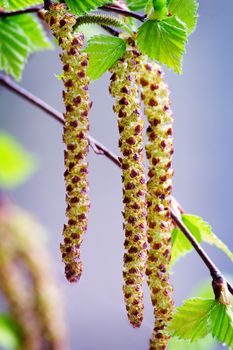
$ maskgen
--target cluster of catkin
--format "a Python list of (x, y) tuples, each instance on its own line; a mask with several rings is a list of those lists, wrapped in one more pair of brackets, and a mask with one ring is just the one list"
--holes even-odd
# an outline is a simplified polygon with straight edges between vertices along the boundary
[[(172, 224), (170, 210), (172, 183), (171, 179), (173, 174), (171, 158), (173, 151), (172, 140), (172, 113), (170, 109), (169, 92), (168, 87), (164, 82), (162, 70), (157, 64), (149, 63), (147, 58), (140, 54), (133, 39), (129, 38), (128, 47), (126, 54), (111, 68), (110, 94), (115, 98), (114, 110), (117, 114), (120, 137), (119, 144), (122, 156), (121, 161), (123, 184), (123, 190), (125, 242), (124, 268), (123, 272), (124, 284), (123, 289), (128, 317), (134, 327), (140, 326), (143, 318), (143, 294), (142, 287), (144, 272), (147, 276), (147, 280), (151, 293), (151, 298), (154, 309), (155, 323), (152, 337), (150, 343), (150, 350), (165, 350), (169, 339), (166, 327), (172, 316), (173, 310), (173, 303), (171, 298), (172, 290), (169, 280), (168, 266), (170, 259), (170, 251)], [(144, 104), (144, 113), (148, 120), (146, 153), (149, 168), (147, 183), (143, 163), (143, 124), (140, 105), (142, 100)]]
[(66, 330), (63, 313), (62, 300), (56, 280), (54, 278), (54, 271), (47, 251), (41, 240), (44, 235), (43, 228), (28, 214), (14, 205), (6, 204), (1, 204), (0, 209), (0, 291), (4, 298), (9, 312), (18, 326), (22, 337), (22, 341), (20, 345), (20, 349), (25, 350), (42, 350), (46, 349), (61, 350), (68, 350), (68, 346)]
[[(173, 304), (171, 297), (172, 288), (169, 282), (168, 268), (170, 259), (170, 251), (172, 224), (170, 208), (173, 172), (171, 158), (173, 151), (172, 140), (172, 113), (170, 109), (169, 92), (168, 87), (164, 82), (162, 70), (157, 64), (148, 62), (147, 58), (140, 53), (135, 43), (135, 38), (124, 37), (127, 42), (127, 50), (123, 57), (110, 69), (111, 73), (110, 93), (115, 99), (114, 110), (118, 117), (120, 157), (122, 171), (123, 191), (125, 248), (123, 274), (124, 281), (123, 290), (127, 313), (130, 323), (135, 327), (140, 327), (143, 319), (143, 281), (145, 273), (151, 293), (151, 299), (154, 307), (155, 323), (152, 338), (150, 344), (150, 350), (164, 350), (167, 345), (169, 338), (166, 328), (168, 321), (172, 318)], [(83, 268), (80, 258), (80, 246), (87, 228), (87, 216), (89, 207), (87, 170), (88, 134), (89, 127), (88, 114), (91, 105), (89, 101), (88, 89), (89, 81), (86, 74), (88, 63), (88, 57), (82, 50), (84, 39), (81, 33), (73, 32), (73, 28), (76, 22), (75, 16), (68, 14), (65, 4), (53, 4), (48, 11), (43, 11), (42, 16), (49, 25), (62, 51), (60, 55), (63, 66), (63, 80), (65, 88), (63, 95), (66, 110), (64, 114), (65, 122), (64, 132), (65, 152), (65, 172), (67, 211), (68, 222), (64, 227), (64, 242), (61, 246), (62, 256), (65, 263), (65, 273), (68, 280), (73, 283), (80, 278)], [(144, 113), (148, 120), (146, 152), (149, 169), (146, 179), (143, 156), (144, 147), (143, 138), (144, 123), (142, 119), (141, 105), (143, 101), (144, 107)]]
[(68, 13), (65, 4), (52, 4), (49, 11), (41, 11), (41, 16), (49, 25), (62, 51), (60, 57), (63, 64), (63, 80), (64, 84), (63, 99), (66, 110), (64, 114), (65, 124), (63, 138), (66, 148), (64, 155), (66, 169), (64, 174), (66, 186), (66, 199), (67, 205), (66, 214), (68, 221), (63, 230), (64, 241), (61, 245), (62, 258), (65, 264), (65, 274), (67, 279), (71, 282), (76, 282), (80, 278), (83, 269), (83, 265), (80, 259), (80, 246), (87, 229), (87, 216), (90, 204), (89, 202), (88, 191), (89, 184), (87, 179), (88, 171), (88, 166), (86, 158), (88, 151), (88, 140), (89, 122), (88, 115), (90, 107), (88, 88), (89, 88), (89, 80), (86, 74), (86, 69), (88, 64), (87, 53), (81, 52), (84, 42), (84, 37), (82, 33), (73, 33), (73, 27), (76, 22), (75, 16)]

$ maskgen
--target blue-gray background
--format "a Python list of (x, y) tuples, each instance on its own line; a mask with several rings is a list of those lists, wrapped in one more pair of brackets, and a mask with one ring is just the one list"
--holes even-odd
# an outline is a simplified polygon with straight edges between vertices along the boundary
[[(89, 230), (83, 245), (82, 254), (85, 265), (85, 271), (79, 284), (69, 286), (63, 278), (63, 267), (60, 261), (59, 246), (64, 220), (65, 198), (63, 178), (63, 162), (62, 127), (42, 112), (19, 98), (1, 88), (0, 90), (1, 122), (0, 127), (10, 132), (27, 148), (39, 156), (41, 166), (37, 174), (25, 185), (11, 193), (19, 204), (36, 214), (39, 219), (49, 230), (49, 248), (56, 262), (57, 272), (62, 285), (65, 298), (72, 350), (111, 349), (143, 350), (147, 348), (153, 322), (152, 313), (148, 292), (146, 288), (146, 297), (145, 320), (140, 330), (134, 330), (128, 325), (125, 313), (121, 289), (122, 280), (121, 275), (123, 248), (123, 238), (121, 208), (121, 180), (119, 168), (103, 157), (90, 153), (90, 177), (92, 206), (90, 214)], [(198, 29), (191, 37), (184, 60), (183, 75), (179, 76), (170, 71), (166, 71), (166, 78), (170, 86), (172, 103), (175, 119), (174, 194), (188, 212), (200, 215), (210, 222), (217, 233), (233, 248), (231, 233), (233, 225), (232, 216), (233, 140), (232, 136), (233, 124), (232, 112), (233, 90), (233, 28), (232, 21), (233, 5), (232, 0), (219, 1), (215, 0), (208, 1), (202, 0), (200, 4), (200, 15)], [(62, 112), (61, 83), (55, 78), (54, 73), (59, 74), (61, 70), (57, 52), (39, 53), (31, 57), (21, 84)], [(118, 134), (115, 117), (112, 111), (112, 100), (108, 93), (108, 77), (106, 74), (102, 79), (94, 84), (91, 91), (94, 107), (91, 114), (91, 134), (117, 153), (117, 140)], [(177, 304), (187, 297), (198, 282), (208, 276), (207, 270), (200, 262), (198, 257), (193, 253), (178, 263), (172, 276)], [(212, 248), (206, 248), (222, 270), (231, 271), (231, 264), (223, 254)]]

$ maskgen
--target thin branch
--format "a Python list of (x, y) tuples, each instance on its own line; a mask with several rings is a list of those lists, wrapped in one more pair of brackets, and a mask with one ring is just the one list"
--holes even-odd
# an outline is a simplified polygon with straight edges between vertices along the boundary
[[(0, 73), (0, 84), (4, 86), (8, 89), (12, 91), (23, 98), (42, 110), (48, 114), (54, 119), (60, 123), (64, 125), (65, 122), (62, 113), (60, 113), (55, 109), (22, 87), (16, 83), (6, 75)], [(101, 143), (91, 136), (89, 136), (89, 141), (91, 145), (95, 144), (96, 149), (97, 149), (102, 152), (109, 159), (118, 166), (121, 166), (118, 158), (115, 154), (110, 151), (103, 145)]]
[[(60, 123), (64, 125), (65, 122), (62, 114), (46, 103), (13, 81), (7, 76), (1, 73), (0, 74), (0, 84), (4, 86), (42, 110), (44, 111)], [(171, 214), (173, 220), (192, 245), (204, 263), (207, 267), (212, 277), (214, 283), (220, 279), (225, 280), (223, 276), (220, 271), (204, 250), (199, 244), (195, 238), (182, 221), (176, 214), (172, 209)], [(89, 143), (92, 148), (99, 154), (103, 154), (110, 160), (119, 167), (121, 167), (121, 164), (117, 156), (109, 150), (103, 145), (98, 141), (93, 138), (94, 137), (89, 136)], [(233, 296), (233, 286), (227, 282), (228, 289)]]
[(131, 17), (136, 19), (142, 22), (145, 20), (145, 16), (138, 13), (126, 10), (113, 6), (109, 6), (111, 5), (107, 6), (102, 6), (98, 8), (104, 11), (116, 13), (126, 17)]
[[(47, 9), (51, 3), (52, 2), (48, 0), (44, 0), (44, 5), (40, 5), (29, 7), (25, 9), (15, 11), (5, 12), (0, 12), (0, 18), (1, 18), (18, 15), (28, 13), (35, 13), (42, 9), (44, 7)], [(99, 9), (107, 12), (111, 12), (119, 14), (126, 17), (131, 17), (136, 19), (142, 22), (144, 21), (145, 17), (144, 15), (141, 15), (135, 12), (130, 11), (118, 8), (119, 7), (109, 6), (101, 6), (103, 7), (99, 7)]]
[(207, 254), (199, 244), (196, 239), (184, 224), (182, 221), (176, 214), (173, 210), (171, 210), (171, 214), (172, 218), (175, 223), (183, 233), (192, 245), (205, 264), (209, 270), (211, 277), (212, 275), (213, 280), (218, 279), (221, 274), (220, 271), (209, 257)]
[(50, 6), (51, 6), (52, 2), (51, 0), (44, 0), (44, 8), (47, 10), (49, 10)]
[(116, 30), (108, 26), (102, 25), (101, 27), (104, 29), (110, 34), (117, 37), (118, 35), (119, 37), (119, 32)]

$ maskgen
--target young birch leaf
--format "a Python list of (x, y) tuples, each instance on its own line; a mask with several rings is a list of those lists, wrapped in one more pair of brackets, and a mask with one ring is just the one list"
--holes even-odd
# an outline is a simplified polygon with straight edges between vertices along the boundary
[(127, 4), (128, 8), (132, 11), (139, 11), (144, 10), (147, 4), (148, 0), (127, 0)]
[(110, 36), (101, 35), (95, 36), (89, 40), (86, 50), (87, 54), (88, 52), (89, 62), (87, 72), (90, 79), (95, 80), (99, 78), (103, 74), (123, 55), (126, 49), (126, 45), (125, 41), (119, 38)]
[(210, 328), (213, 337), (223, 344), (228, 346), (229, 349), (233, 349), (233, 315), (231, 309), (225, 305), (215, 302), (216, 303), (210, 314)]
[[(170, 266), (171, 266), (183, 256), (184, 256), (193, 250), (193, 246), (191, 244), (181, 231), (177, 228), (175, 227), (172, 232), (172, 248), (171, 261)], [(192, 232), (195, 237), (200, 244), (201, 241), (201, 236), (199, 232), (195, 231), (196, 232)]]
[(24, 14), (24, 15), (15, 16), (14, 19), (14, 23), (17, 23), (20, 27), (24, 33), (27, 38), (28, 42), (28, 46), (30, 53), (52, 48), (52, 45), (39, 21), (38, 21), (36, 17), (28, 14)]
[(43, 3), (42, 2), (41, 0), (7, 0), (7, 1), (9, 5), (9, 10), (13, 11), (16, 10), (24, 9), (24, 8), (39, 4)]
[(176, 15), (180, 20), (186, 24), (188, 30), (188, 34), (190, 34), (195, 30), (197, 22), (198, 14), (197, 15), (198, 8), (198, 4), (196, 0), (170, 0), (169, 4), (168, 11), (174, 15)]
[(212, 337), (210, 335), (194, 343), (190, 343), (190, 342), (186, 340), (182, 340), (177, 338), (171, 338), (171, 340), (169, 342), (167, 350), (215, 350), (216, 346), (215, 348), (216, 343)]
[(28, 152), (12, 137), (6, 133), (0, 130), (0, 188), (12, 188), (20, 185), (26, 181), (34, 172), (36, 168), (37, 163), (35, 157)]
[(70, 9), (72, 13), (79, 15), (93, 10), (110, 2), (109, 0), (81, 0), (83, 1), (77, 0), (66, 0), (66, 3)]
[(192, 234), (199, 233), (201, 237), (201, 240), (209, 244), (214, 245), (225, 253), (231, 260), (233, 263), (233, 254), (229, 249), (212, 231), (212, 230), (211, 226), (200, 217), (188, 214), (184, 214), (182, 217), (184, 224), (188, 227)]
[(187, 42), (187, 30), (185, 24), (182, 22), (175, 16), (171, 16), (164, 19), (160, 21), (153, 20), (149, 20), (144, 23), (139, 29), (137, 39), (137, 43), (139, 48), (143, 53), (147, 54), (150, 58), (158, 61), (162, 64), (166, 64), (169, 68), (173, 68), (175, 72), (182, 73), (182, 57), (185, 51), (185, 45)]
[(175, 336), (181, 339), (188, 340), (193, 342), (205, 337), (210, 331), (209, 327), (209, 323), (210, 313), (216, 302), (214, 300), (195, 298), (186, 300), (184, 304), (180, 307), (178, 307), (176, 312), (173, 317), (173, 318), (168, 327), (171, 336)]
[(11, 17), (4, 19), (0, 19), (0, 70), (4, 70), (8, 74), (12, 76), (17, 80), (20, 80), (24, 66), (27, 60), (29, 49), (28, 40), (20, 26), (16, 23), (15, 24)]
[(48, 49), (52, 47), (42, 27), (36, 18), (31, 15), (26, 14), (0, 19), (0, 70), (4, 70), (8, 74), (12, 76), (17, 80), (20, 80), (22, 75), (23, 70), (28, 58), (28, 54), (42, 50)]

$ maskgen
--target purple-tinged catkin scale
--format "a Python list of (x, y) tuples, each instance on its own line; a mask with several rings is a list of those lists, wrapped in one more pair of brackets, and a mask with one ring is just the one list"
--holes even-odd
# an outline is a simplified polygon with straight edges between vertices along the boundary
[(138, 96), (138, 88), (136, 83), (137, 69), (138, 52), (135, 48), (135, 42), (129, 37), (127, 51), (123, 58), (116, 63), (111, 69), (112, 77), (111, 75), (110, 93), (115, 99), (114, 111), (118, 116), (118, 126), (120, 135), (119, 144), (122, 155), (121, 163), (122, 167), (123, 195), (124, 210), (123, 214), (124, 220), (125, 240), (124, 244), (125, 248), (123, 274), (124, 281), (123, 290), (126, 308), (129, 320), (134, 327), (140, 327), (143, 317), (143, 308), (144, 310), (142, 285), (145, 268), (146, 250), (146, 208), (145, 201), (146, 183), (144, 171), (142, 149), (143, 151), (143, 140), (142, 136), (143, 124), (140, 114), (140, 108)]
[(170, 108), (169, 91), (167, 86), (164, 82), (163, 74), (161, 69), (156, 63), (149, 63), (145, 57), (142, 57), (140, 63), (140, 74), (138, 77), (138, 82), (141, 86), (141, 96), (144, 103), (145, 113), (149, 123), (147, 130), (148, 142), (146, 146), (146, 153), (149, 165), (147, 188), (147, 236), (149, 244), (146, 271), (147, 279), (151, 294), (151, 298), (154, 309), (155, 323), (152, 337), (150, 343), (150, 350), (162, 350), (166, 349), (169, 338), (166, 328), (167, 324), (171, 320), (173, 312), (172, 288), (169, 282), (169, 274), (168, 270), (171, 253), (171, 240), (172, 222), (170, 213), (172, 182), (172, 176), (173, 174), (171, 157), (173, 153), (173, 143), (172, 132), (173, 116)]
[(64, 114), (65, 122), (63, 140), (66, 145), (64, 157), (66, 170), (64, 174), (66, 187), (66, 199), (67, 205), (66, 214), (68, 221), (63, 230), (64, 241), (61, 245), (62, 258), (65, 265), (65, 274), (68, 281), (75, 282), (80, 279), (83, 269), (83, 265), (80, 259), (80, 247), (85, 233), (87, 229), (87, 218), (90, 205), (89, 201), (88, 192), (89, 186), (87, 177), (88, 175), (88, 164), (86, 159), (88, 151), (88, 137), (89, 125), (88, 114), (91, 107), (88, 90), (89, 80), (86, 73), (88, 62), (87, 53), (81, 52), (84, 42), (84, 37), (82, 33), (73, 33), (73, 27), (76, 22), (75, 16), (67, 13), (65, 4), (55, 4), (51, 6), (49, 11), (44, 13), (43, 17), (49, 25), (62, 50), (60, 56), (63, 66), (63, 80), (65, 89), (63, 92), (63, 98), (66, 111)]

